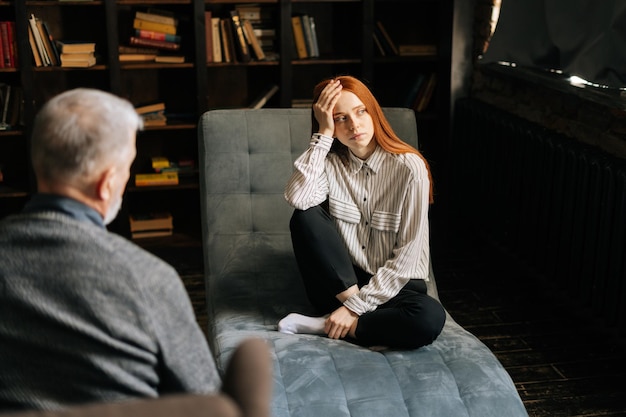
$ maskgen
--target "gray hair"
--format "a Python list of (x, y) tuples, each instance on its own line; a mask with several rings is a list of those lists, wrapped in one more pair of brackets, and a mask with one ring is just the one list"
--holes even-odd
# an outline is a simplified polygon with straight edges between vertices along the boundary
[(143, 128), (143, 121), (129, 101), (100, 90), (84, 88), (77, 88), (57, 95), (45, 104), (35, 118), (33, 127), (31, 153), (33, 167), (39, 179), (77, 183), (83, 184), (107, 164), (119, 160), (133, 148), (129, 140), (135, 132)]

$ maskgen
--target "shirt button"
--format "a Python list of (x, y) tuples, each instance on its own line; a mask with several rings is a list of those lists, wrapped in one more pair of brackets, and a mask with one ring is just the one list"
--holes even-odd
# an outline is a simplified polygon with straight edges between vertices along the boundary
[(365, 248), (364, 244), (361, 248), (364, 250)]

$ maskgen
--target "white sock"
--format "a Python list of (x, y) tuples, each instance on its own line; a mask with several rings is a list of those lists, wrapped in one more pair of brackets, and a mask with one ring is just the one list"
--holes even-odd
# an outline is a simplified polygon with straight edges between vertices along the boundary
[(325, 334), (324, 330), (325, 324), (326, 316), (320, 317), (311, 317), (296, 313), (291, 313), (279, 321), (278, 326), (278, 331), (283, 333), (294, 334), (302, 333), (303, 334)]

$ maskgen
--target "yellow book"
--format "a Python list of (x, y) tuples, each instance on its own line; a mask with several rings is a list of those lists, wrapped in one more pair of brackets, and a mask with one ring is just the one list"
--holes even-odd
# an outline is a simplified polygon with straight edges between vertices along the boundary
[(174, 185), (178, 185), (179, 181), (178, 177), (178, 173), (174, 172), (166, 172), (162, 173), (157, 173), (135, 174), (135, 185), (139, 187), (140, 186), (151, 186)]
[(292, 16), (292, 25), (294, 40), (296, 47), (298, 58), (301, 59), (307, 58), (308, 56), (302, 23), (301, 16)]
[(133, 28), (136, 29), (144, 30), (158, 32), (175, 35), (177, 31), (176, 26), (168, 24), (162, 23), (153, 22), (140, 19), (134, 19)]
[(156, 170), (157, 171), (163, 168), (169, 168), (171, 164), (170, 163), (169, 159), (166, 157), (157, 156), (151, 158), (152, 164), (152, 168)]

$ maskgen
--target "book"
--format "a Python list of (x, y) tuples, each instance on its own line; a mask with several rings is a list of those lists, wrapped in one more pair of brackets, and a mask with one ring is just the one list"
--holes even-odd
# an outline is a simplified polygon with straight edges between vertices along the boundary
[(437, 46), (434, 44), (400, 44), (397, 46), (398, 50), (398, 55), (403, 56), (433, 56), (437, 54)]
[(141, 53), (119, 53), (119, 62), (150, 62), (154, 61), (158, 54), (154, 53), (147, 53), (149, 54)]
[(171, 164), (170, 160), (166, 157), (160, 156), (153, 156), (155, 157), (151, 157), (151, 165), (155, 172), (160, 172), (161, 169), (166, 168), (170, 168)]
[(223, 61), (228, 63), (236, 61), (235, 42), (233, 30), (232, 25), (232, 21), (229, 19), (220, 19), (220, 30), (222, 45)]
[(182, 55), (157, 55), (154, 59), (155, 62), (160, 63), (184, 63), (186, 58)]
[(319, 46), (316, 28), (315, 20), (313, 16), (309, 16), (309, 23), (311, 30), (312, 42), (312, 46), (313, 56), (315, 57), (319, 57), (320, 55)]
[(250, 104), (249, 108), (254, 109), (259, 109), (263, 107), (267, 102), (279, 89), (277, 84), (272, 85), (265, 91), (260, 95)]
[(61, 59), (61, 67), (70, 68), (87, 68), (96, 65), (96, 60), (95, 55), (91, 57), (86, 59)]
[(14, 68), (18, 67), (18, 61), (15, 28), (15, 22), (11, 21), (2, 21), (0, 24), (0, 30), (2, 38), (2, 42), (0, 42), (2, 46), (2, 62), (4, 67), (9, 68)]
[(386, 51), (381, 42), (380, 39), (378, 32), (375, 27), (373, 34), (373, 36), (374, 44), (380, 56), (386, 56)]
[(33, 35), (32, 28), (29, 24), (27, 28), (28, 32), (29, 42), (31, 49), (33, 57), (34, 62), (36, 67), (40, 67), (44, 65), (43, 64), (35, 39)]
[(95, 55), (92, 53), (62, 53), (58, 56), (63, 60), (87, 60), (91, 59)]
[(233, 33), (234, 38), (236, 47), (237, 57), (240, 62), (249, 62), (251, 59), (251, 55), (250, 51), (248, 47), (248, 43), (244, 33), (243, 25), (238, 14), (236, 10), (232, 10), (230, 13), (232, 23)]
[(167, 34), (176, 35), (177, 31), (177, 26), (168, 24), (154, 22), (135, 18), (133, 21), (133, 29), (145, 30), (150, 31), (157, 32), (161, 32)]
[(307, 56), (313, 58), (311, 57), (316, 57), (319, 55), (315, 50), (315, 45), (314, 45), (312, 29), (310, 21), (310, 16), (305, 14), (301, 16), (301, 22), (303, 30), (307, 52)]
[(151, 230), (143, 231), (131, 232), (131, 236), (133, 239), (150, 238), (157, 237), (170, 236), (173, 234), (173, 230)]
[(168, 212), (151, 212), (153, 213), (137, 214), (133, 214), (129, 215), (130, 228), (131, 232), (163, 230), (173, 230), (173, 216)]
[(308, 57), (308, 55), (305, 38), (304, 31), (302, 24), (301, 16), (296, 15), (291, 17), (292, 27), (297, 56), (300, 59), (304, 59)]
[(431, 73), (422, 90), (416, 99), (414, 106), (415, 111), (420, 112), (424, 111), (428, 106), (430, 102), (436, 85), (437, 79), (437, 73)]
[(135, 109), (138, 114), (143, 114), (160, 111), (164, 111), (165, 109), (165, 103), (163, 102), (159, 102), (155, 103), (152, 103), (139, 106), (135, 106)]
[(56, 43), (58, 49), (60, 53), (76, 53), (95, 52), (95, 48), (96, 44), (93, 42), (82, 41), (62, 40), (57, 40)]
[(44, 20), (42, 23), (45, 35), (48, 39), (50, 43), (50, 47), (52, 51), (52, 53), (56, 58), (57, 62), (60, 62), (60, 51), (59, 51), (55, 40), (52, 34), (48, 25)]
[(222, 62), (223, 58), (222, 43), (221, 37), (220, 18), (218, 17), (211, 17), (211, 29), (212, 33), (211, 36), (212, 44), (213, 62)]
[(179, 43), (149, 39), (140, 38), (135, 36), (131, 36), (129, 40), (130, 45), (135, 46), (139, 46), (150, 47), (162, 50), (176, 51), (180, 49), (180, 45)]
[(389, 35), (382, 22), (377, 20), (376, 24), (376, 28), (381, 36), (378, 40), (383, 43), (383, 45), (387, 51), (391, 55), (398, 55), (398, 50), (395, 44), (392, 39)]
[(119, 45), (118, 48), (118, 53), (123, 54), (154, 54), (154, 55), (158, 54), (159, 50), (155, 48), (143, 47), (135, 46)]
[(404, 107), (412, 108), (415, 102), (418, 93), (422, 87), (425, 77), (424, 73), (419, 73), (415, 78), (410, 88), (407, 93), (404, 103)]
[(212, 12), (209, 10), (204, 11), (205, 45), (206, 62), (210, 63), (214, 62), (213, 49), (213, 35), (212, 16)]
[(157, 32), (143, 29), (135, 29), (135, 35), (140, 38), (149, 39), (179, 43), (181, 42), (181, 35), (174, 35), (166, 33), (161, 32)]
[(166, 172), (162, 173), (151, 173), (135, 174), (135, 185), (139, 187), (142, 186), (155, 186), (174, 185), (178, 185), (179, 181), (178, 174), (177, 172)]
[(265, 54), (261, 47), (258, 39), (254, 33), (253, 27), (249, 19), (242, 19), (244, 32), (248, 42), (254, 55), (257, 60), (265, 60)]
[[(151, 22), (164, 24), (172, 26), (178, 26), (178, 19), (169, 14), (164, 11), (154, 12), (149, 12), (135, 11), (135, 18), (138, 19)], [(152, 9), (153, 11), (156, 9)]]
[(167, 126), (167, 118), (164, 111), (155, 111), (157, 112), (142, 113), (141, 116), (143, 120), (144, 127), (163, 126)]
[(37, 18), (36, 23), (38, 28), (41, 35), (44, 47), (49, 58), (52, 66), (56, 66), (60, 65), (60, 62), (56, 47), (54, 49), (52, 46), (51, 37), (47, 31), (43, 21)]

